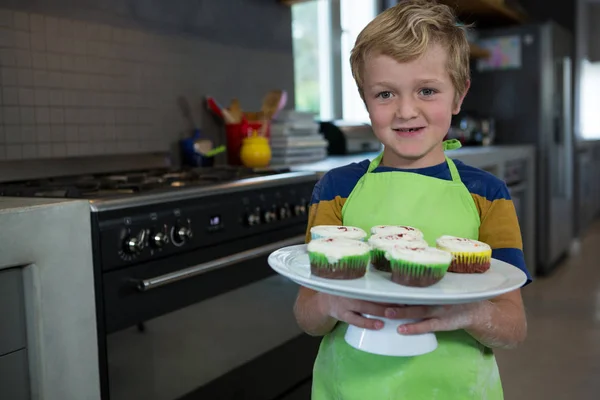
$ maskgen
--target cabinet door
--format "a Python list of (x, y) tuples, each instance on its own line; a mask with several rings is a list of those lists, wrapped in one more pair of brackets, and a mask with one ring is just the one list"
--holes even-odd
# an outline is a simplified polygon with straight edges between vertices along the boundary
[(2, 316), (2, 323), (0, 323), (0, 356), (22, 349), (26, 347), (25, 315), (23, 300), (24, 302), (23, 288), (22, 271), (19, 267), (14, 269), (0, 270), (0, 316)]
[(0, 399), (13, 400), (30, 400), (30, 395), (28, 373), (28, 367), (27, 354), (26, 350), (22, 350), (0, 357)]

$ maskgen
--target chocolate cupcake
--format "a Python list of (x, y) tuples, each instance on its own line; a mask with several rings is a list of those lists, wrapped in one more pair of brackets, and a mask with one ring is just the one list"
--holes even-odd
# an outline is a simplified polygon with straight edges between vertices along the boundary
[(452, 261), (452, 255), (445, 251), (430, 247), (415, 249), (409, 249), (398, 246), (394, 246), (386, 254), (390, 262), (392, 274), (391, 279), (393, 282), (404, 286), (417, 287), (428, 287), (440, 281), (445, 275)]
[(324, 278), (333, 279), (356, 279), (365, 275), (370, 256), (370, 249), (369, 245), (363, 242), (355, 240), (343, 238), (322, 238), (311, 240), (307, 246), (307, 250), (309, 255), (311, 270), (311, 274)]
[(337, 238), (344, 238), (365, 241), (367, 236), (366, 232), (360, 228), (348, 226), (321, 225), (317, 226), (311, 227), (310, 231), (311, 235), (311, 239), (330, 238), (334, 237)]
[(491, 262), (491, 247), (485, 243), (476, 240), (444, 235), (436, 240), (436, 247), (441, 250), (451, 253), (453, 257), (452, 263), (448, 272), (463, 273), (482, 273), (489, 270)]
[(381, 235), (385, 235), (400, 234), (408, 236), (412, 236), (418, 239), (423, 239), (424, 237), (423, 233), (418, 229), (410, 226), (392, 225), (380, 225), (371, 227), (371, 234), (374, 235), (380, 234)]
[(377, 234), (373, 235), (368, 239), (368, 243), (371, 247), (371, 265), (377, 269), (386, 272), (391, 272), (389, 260), (385, 256), (386, 251), (395, 246), (417, 249), (418, 248), (425, 248), (429, 246), (424, 240), (416, 237), (409, 233), (410, 234), (397, 233), (399, 234)]

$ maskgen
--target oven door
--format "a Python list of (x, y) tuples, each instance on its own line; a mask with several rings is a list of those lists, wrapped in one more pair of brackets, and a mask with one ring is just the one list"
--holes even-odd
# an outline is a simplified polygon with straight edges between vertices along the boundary
[[(289, 244), (302, 242), (303, 234), (285, 240), (273, 241), (269, 244), (235, 252), (227, 251), (237, 244), (210, 250), (204, 249), (201, 253), (169, 258), (165, 261), (107, 273), (104, 278), (107, 337), (107, 352), (110, 400), (237, 399), (282, 399), (310, 384), (313, 363), (320, 339), (304, 335), (297, 326), (292, 311), (298, 288), (296, 284), (274, 273), (267, 265), (268, 254), (275, 249)], [(204, 262), (194, 265), (189, 261), (203, 258)], [(239, 243), (238, 250), (246, 247)]]

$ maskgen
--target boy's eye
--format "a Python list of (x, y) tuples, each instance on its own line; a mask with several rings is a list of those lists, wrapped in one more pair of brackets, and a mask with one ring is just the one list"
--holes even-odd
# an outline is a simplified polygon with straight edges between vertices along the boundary
[(427, 96), (431, 96), (437, 92), (433, 89), (429, 88), (423, 88), (425, 89), (421, 89), (420, 94), (427, 97)]
[(392, 94), (391, 92), (387, 91), (383, 91), (378, 94), (377, 97), (383, 99), (387, 99), (391, 98)]

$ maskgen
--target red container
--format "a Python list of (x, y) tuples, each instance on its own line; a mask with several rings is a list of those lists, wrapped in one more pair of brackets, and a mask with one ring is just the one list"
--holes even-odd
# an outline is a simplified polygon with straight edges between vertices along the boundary
[[(243, 139), (252, 135), (255, 129), (260, 135), (264, 121), (249, 121), (236, 124), (226, 124), (227, 147), (228, 163), (230, 165), (242, 165), (240, 157), (240, 152)], [(270, 125), (268, 122), (267, 125), (265, 135), (268, 139), (270, 136)]]

